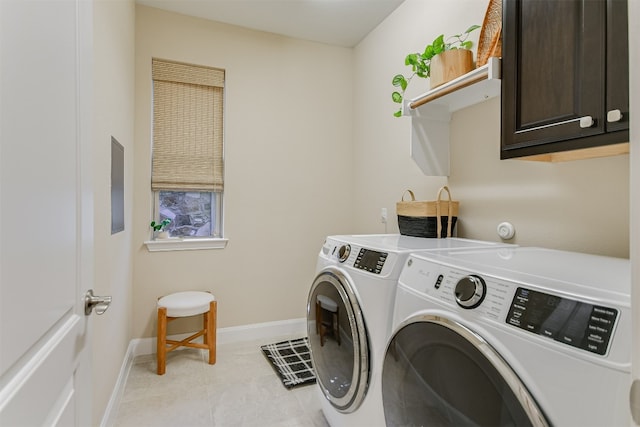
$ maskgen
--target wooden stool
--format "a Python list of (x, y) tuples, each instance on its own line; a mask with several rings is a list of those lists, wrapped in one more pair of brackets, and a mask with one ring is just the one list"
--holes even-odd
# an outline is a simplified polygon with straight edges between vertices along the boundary
[[(330, 331), (340, 346), (339, 319), (339, 308), (336, 302), (332, 299), (323, 295), (318, 295), (316, 302), (316, 333), (320, 335), (321, 346), (324, 346), (324, 339), (327, 332)], [(323, 319), (326, 317), (330, 318), (327, 320)], [(326, 312), (329, 316), (324, 316)]]
[[(210, 292), (192, 291), (185, 291), (171, 294), (158, 299), (157, 308), (158, 313), (157, 338), (157, 375), (164, 375), (166, 368), (166, 354), (181, 346), (188, 347), (208, 349), (209, 353), (209, 364), (216, 364), (216, 325), (217, 303), (214, 296)], [(203, 314), (203, 329), (181, 341), (168, 340), (166, 336), (167, 332), (167, 323), (177, 318), (193, 316)], [(204, 343), (195, 343), (190, 341), (202, 336)]]

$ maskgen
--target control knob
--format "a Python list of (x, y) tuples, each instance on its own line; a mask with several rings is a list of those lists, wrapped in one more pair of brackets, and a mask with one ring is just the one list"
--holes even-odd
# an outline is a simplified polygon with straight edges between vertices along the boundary
[(456, 285), (454, 291), (456, 302), (462, 307), (466, 309), (471, 309), (480, 305), (484, 298), (486, 293), (486, 285), (483, 279), (476, 275), (468, 275), (459, 280)]
[(348, 258), (350, 254), (351, 247), (347, 244), (340, 247), (338, 253), (338, 258), (341, 263), (345, 262)]

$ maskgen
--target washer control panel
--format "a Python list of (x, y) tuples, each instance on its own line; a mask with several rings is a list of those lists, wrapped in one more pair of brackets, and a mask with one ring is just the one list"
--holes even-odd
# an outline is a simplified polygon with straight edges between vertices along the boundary
[(356, 259), (354, 263), (354, 267), (360, 269), (376, 274), (380, 274), (389, 253), (384, 252), (380, 252), (368, 249), (361, 248)]
[(608, 346), (618, 314), (618, 310), (612, 308), (590, 304), (520, 287), (518, 287), (512, 302), (506, 319), (506, 323), (536, 334), (551, 338), (562, 343), (601, 355), (606, 354)]
[(332, 242), (329, 242), (327, 249), (322, 252), (327, 258), (338, 263), (374, 274), (379, 275), (389, 275), (392, 269), (403, 267), (396, 263), (397, 257), (392, 253), (374, 250), (350, 244), (340, 242), (336, 244)]
[(506, 316), (512, 297), (513, 288), (508, 282), (500, 281), (465, 271), (431, 263), (415, 262), (410, 258), (407, 263), (408, 267), (403, 270), (399, 281), (405, 286), (430, 297), (438, 300), (447, 305), (465, 309), (479, 316), (501, 323)]

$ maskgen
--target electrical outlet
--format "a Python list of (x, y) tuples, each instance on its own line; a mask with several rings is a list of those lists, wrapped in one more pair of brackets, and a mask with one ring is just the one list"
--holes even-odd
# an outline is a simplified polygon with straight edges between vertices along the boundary
[(380, 219), (381, 223), (386, 224), (387, 222), (387, 208), (382, 208), (381, 210)]

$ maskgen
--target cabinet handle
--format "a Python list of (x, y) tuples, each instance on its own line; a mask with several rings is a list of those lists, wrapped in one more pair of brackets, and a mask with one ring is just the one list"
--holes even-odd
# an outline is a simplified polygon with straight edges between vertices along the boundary
[(621, 120), (623, 116), (622, 112), (618, 109), (615, 109), (607, 112), (607, 122), (617, 122)]
[(553, 123), (532, 128), (521, 130), (517, 132), (519, 134), (534, 131), (551, 127), (558, 126), (575, 122), (579, 122), (580, 128), (587, 128), (591, 127), (595, 124), (595, 120), (590, 116), (584, 116), (577, 118), (568, 120), (560, 122)]
[(594, 122), (593, 118), (590, 116), (584, 116), (579, 119), (581, 129), (582, 128), (588, 128), (593, 126)]

